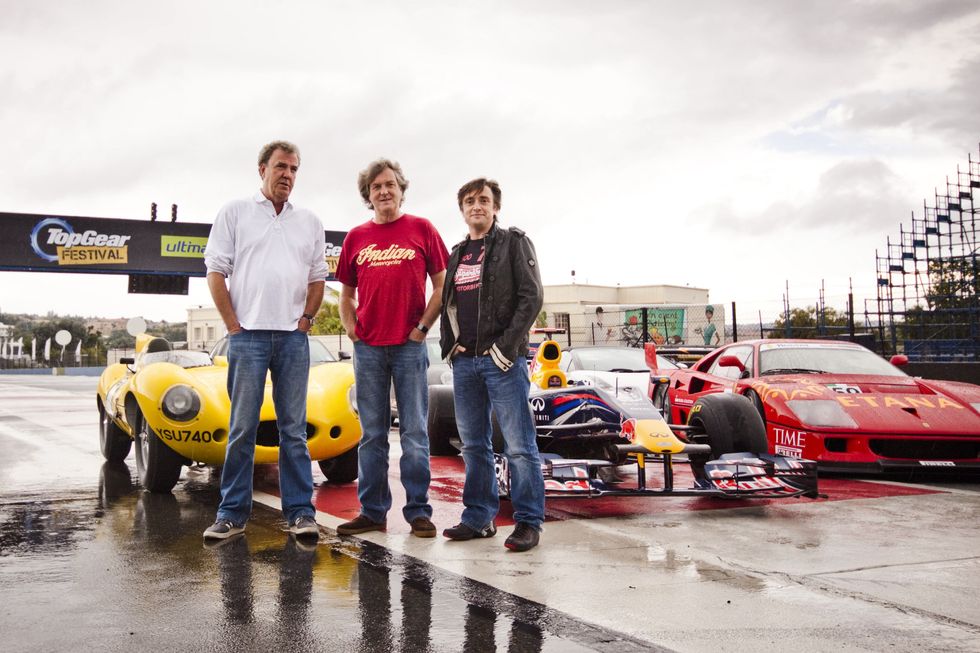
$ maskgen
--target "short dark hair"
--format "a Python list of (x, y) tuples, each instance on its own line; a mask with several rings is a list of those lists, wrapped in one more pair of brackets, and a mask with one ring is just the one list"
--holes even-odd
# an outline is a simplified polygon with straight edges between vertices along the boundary
[(282, 140), (278, 140), (269, 143), (262, 147), (259, 154), (258, 162), (259, 166), (268, 164), (275, 150), (282, 150), (286, 153), (296, 155), (297, 159), (301, 159), (299, 149), (294, 143)]
[(357, 182), (359, 191), (362, 198), (368, 208), (374, 208), (370, 201), (370, 185), (373, 180), (387, 168), (392, 170), (400, 187), (402, 194), (402, 202), (404, 202), (404, 194), (410, 184), (405, 177), (400, 166), (397, 162), (384, 158), (379, 158), (372, 162), (363, 170), (359, 173)]
[(710, 313), (713, 314), (714, 312), (714, 307), (711, 305), (706, 305), (705, 310), (706, 313)]
[(477, 178), (463, 185), (459, 190), (457, 196), (459, 208), (462, 210), (462, 201), (468, 195), (475, 192), (480, 193), (485, 187), (489, 187), (493, 196), (494, 208), (496, 211), (500, 211), (501, 205), (501, 197), (502, 195), (499, 183), (493, 179), (483, 178)]

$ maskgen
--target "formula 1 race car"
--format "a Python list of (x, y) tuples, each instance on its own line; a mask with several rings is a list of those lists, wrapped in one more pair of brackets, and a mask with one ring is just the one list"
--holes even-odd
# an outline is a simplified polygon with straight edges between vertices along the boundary
[[(135, 459), (140, 485), (153, 492), (170, 492), (179, 479), (182, 466), (196, 462), (212, 465), (223, 465), (230, 421), (230, 401), (227, 390), (226, 338), (217, 344), (211, 354), (201, 351), (175, 351), (165, 339), (139, 334), (136, 343), (137, 356), (108, 366), (100, 378), (96, 396), (100, 422), (100, 446), (104, 457), (112, 463), (125, 460), (135, 440)], [(307, 414), (307, 447), (329, 482), (346, 483), (356, 479), (358, 466), (357, 447), (362, 433), (353, 401), (353, 366), (338, 361), (321, 343), (311, 338)], [(255, 463), (277, 463), (279, 437), (271, 392), (271, 383), (267, 380), (255, 450)]]
[[(550, 340), (539, 346), (529, 402), (537, 429), (539, 449), (542, 453), (546, 497), (698, 495), (750, 498), (818, 497), (816, 462), (769, 454), (764, 425), (751, 401), (735, 395), (716, 395), (702, 398), (691, 410), (687, 424), (670, 426), (646, 395), (647, 388), (622, 385), (612, 388), (594, 384), (566, 385), (564, 374), (557, 368), (561, 346)], [(510, 476), (506, 456), (494, 455), (500, 496), (509, 496)], [(693, 486), (684, 489), (674, 486), (674, 463), (688, 462), (694, 477)], [(646, 472), (650, 463), (658, 463), (663, 475), (658, 487), (648, 486)], [(618, 469), (636, 465), (636, 484), (628, 486)]]

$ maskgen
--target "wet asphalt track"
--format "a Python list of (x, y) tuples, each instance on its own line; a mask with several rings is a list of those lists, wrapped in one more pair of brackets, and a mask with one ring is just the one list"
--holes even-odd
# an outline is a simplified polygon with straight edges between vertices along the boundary
[(188, 470), (172, 495), (147, 494), (134, 485), (132, 464), (107, 465), (99, 454), (93, 378), (0, 377), (0, 651), (188, 651), (538, 651), (741, 650), (980, 651), (978, 516), (980, 501), (976, 483), (905, 487), (842, 482), (832, 486), (833, 501), (724, 509), (680, 499), (586, 504), (552, 510), (542, 547), (531, 554), (506, 554), (498, 540), (459, 545), (413, 539), (389, 521), (389, 533), (344, 539), (332, 534), (341, 508), (318, 516), (324, 531), (318, 546), (310, 547), (287, 534), (277, 511), (258, 503), (245, 535), (216, 546), (204, 546), (200, 533), (212, 521), (217, 503), (217, 479), (205, 468)]
[(35, 651), (189, 651), (517, 651), (658, 650), (656, 646), (572, 618), (548, 608), (374, 545), (325, 533), (316, 546), (288, 534), (278, 512), (257, 503), (245, 535), (214, 545), (203, 545), (201, 533), (213, 520), (218, 500), (217, 474), (206, 468), (188, 469), (173, 494), (159, 495), (139, 490), (131, 458), (118, 465), (103, 462), (98, 451), (93, 379), (0, 377), (0, 439), (4, 452), (0, 464), (0, 650)]

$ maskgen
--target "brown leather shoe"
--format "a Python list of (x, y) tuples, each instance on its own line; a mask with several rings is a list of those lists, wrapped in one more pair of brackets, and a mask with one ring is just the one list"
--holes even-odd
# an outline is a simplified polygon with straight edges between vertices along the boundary
[(415, 518), (411, 522), (411, 531), (412, 535), (422, 538), (431, 538), (436, 536), (437, 530), (431, 520), (423, 516)]
[(349, 535), (358, 534), (371, 531), (384, 531), (386, 528), (386, 521), (374, 522), (362, 514), (353, 519), (338, 526), (336, 530), (339, 535)]

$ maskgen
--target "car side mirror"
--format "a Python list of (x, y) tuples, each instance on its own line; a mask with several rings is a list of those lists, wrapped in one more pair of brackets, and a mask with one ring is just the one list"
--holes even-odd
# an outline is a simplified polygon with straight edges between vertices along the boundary
[(342, 350), (338, 351), (338, 358), (342, 361), (347, 360), (351, 360), (352, 358), (352, 354), (346, 351)]
[(649, 369), (654, 370), (659, 368), (657, 359), (656, 346), (654, 342), (648, 342), (643, 345), (645, 361)]
[(895, 366), (898, 367), (904, 366), (908, 364), (909, 360), (907, 356), (902, 354), (895, 354), (890, 359), (890, 363)]
[(719, 360), (717, 364), (721, 367), (734, 367), (739, 368), (740, 372), (745, 370), (745, 368), (741, 361), (735, 356), (730, 354), (722, 356)]
[(121, 357), (118, 361), (120, 365), (121, 364), (127, 365), (131, 365), (135, 364), (135, 358), (133, 357)]
[(213, 356), (213, 362), (215, 366), (223, 366), (228, 367), (228, 360), (227, 356), (219, 355)]

